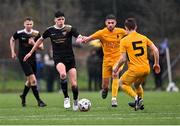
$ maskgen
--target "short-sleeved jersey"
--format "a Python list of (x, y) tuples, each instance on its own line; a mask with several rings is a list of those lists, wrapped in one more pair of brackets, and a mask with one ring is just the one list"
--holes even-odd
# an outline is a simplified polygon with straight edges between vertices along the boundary
[(52, 26), (48, 28), (47, 29), (44, 33), (43, 32), (42, 38), (45, 39), (49, 37), (51, 40), (52, 47), (53, 51), (53, 58), (56, 59), (61, 59), (65, 60), (74, 59), (74, 55), (72, 47), (72, 36), (76, 37), (76, 39), (79, 35), (79, 34), (76, 29), (69, 25), (66, 25), (62, 28), (57, 28), (56, 26)]
[(92, 38), (95, 39), (99, 39), (101, 41), (104, 55), (104, 61), (108, 61), (107, 62), (111, 61), (115, 57), (119, 57), (120, 53), (120, 40), (126, 35), (126, 31), (124, 29), (120, 28), (115, 28), (112, 32), (110, 31), (106, 28), (103, 29), (98, 31), (91, 35)]
[(153, 42), (145, 36), (138, 33), (134, 31), (134, 32), (131, 33), (127, 36), (122, 39), (120, 43), (120, 52), (122, 53), (126, 53), (129, 61), (128, 62), (128, 68), (134, 71), (137, 71), (142, 70), (148, 68), (149, 70), (149, 63), (147, 54), (147, 50), (148, 46), (150, 46)]
[[(32, 29), (30, 32), (27, 32), (24, 28), (23, 30), (19, 30), (14, 33), (13, 37), (15, 40), (19, 40), (19, 52), (18, 50), (19, 54), (18, 52), (19, 56), (18, 54), (19, 57), (23, 57), (32, 49), (33, 45), (29, 44), (28, 42), (30, 38), (33, 38), (35, 42), (36, 42), (38, 38), (40, 38), (41, 35), (40, 35), (39, 31), (35, 30)], [(32, 56), (35, 56), (35, 54), (34, 52)]]

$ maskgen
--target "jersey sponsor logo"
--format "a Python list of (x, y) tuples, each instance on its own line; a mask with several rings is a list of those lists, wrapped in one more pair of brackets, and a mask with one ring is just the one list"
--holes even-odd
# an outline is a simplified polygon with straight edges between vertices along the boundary
[(53, 33), (52, 32), (51, 36), (55, 36), (57, 34)]
[(64, 32), (61, 33), (65, 36), (67, 33), (65, 30)]
[(66, 39), (67, 38), (62, 38), (54, 40), (52, 40), (56, 43), (64, 43)]
[(116, 44), (111, 42), (109, 43), (104, 43), (104, 46), (111, 48), (119, 48), (120, 47), (119, 44)]
[(21, 37), (21, 40), (26, 40), (26, 38), (25, 37)]

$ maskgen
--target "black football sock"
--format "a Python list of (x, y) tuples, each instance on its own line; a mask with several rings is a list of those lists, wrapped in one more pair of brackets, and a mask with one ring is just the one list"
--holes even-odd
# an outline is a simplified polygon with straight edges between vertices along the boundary
[(31, 88), (35, 97), (37, 101), (40, 101), (39, 93), (37, 89), (37, 86), (31, 86)]
[(62, 92), (63, 90), (64, 98), (70, 97), (68, 95), (68, 89), (67, 80), (65, 79), (61, 79), (61, 83), (60, 81)]
[(78, 87), (76, 86), (72, 86), (73, 98), (75, 100), (79, 99), (78, 98)]
[(31, 88), (25, 85), (24, 88), (22, 95), (23, 97), (27, 97), (26, 96), (30, 89)]

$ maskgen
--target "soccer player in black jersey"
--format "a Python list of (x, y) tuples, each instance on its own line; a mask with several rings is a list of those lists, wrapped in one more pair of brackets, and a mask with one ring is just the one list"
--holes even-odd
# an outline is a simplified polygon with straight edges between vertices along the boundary
[[(33, 29), (33, 20), (29, 17), (25, 19), (24, 24), (24, 28), (25, 29), (16, 31), (14, 34), (10, 39), (10, 43), (11, 55), (12, 59), (14, 59), (16, 58), (15, 47), (15, 40), (19, 40), (19, 44), (18, 57), (20, 64), (27, 78), (25, 85), (24, 90), (22, 94), (20, 97), (22, 101), (22, 106), (25, 107), (26, 105), (26, 96), (29, 91), (30, 87), (31, 88), (36, 99), (39, 107), (43, 107), (47, 105), (40, 99), (38, 90), (37, 89), (37, 82), (35, 74), (36, 74), (36, 63), (35, 52), (33, 52), (30, 58), (25, 62), (23, 62), (23, 59), (26, 54), (30, 51), (38, 38), (40, 38), (40, 34), (39, 31)], [(43, 49), (43, 44), (42, 44), (38, 46), (38, 48)]]
[(43, 34), (41, 38), (39, 38), (34, 46), (30, 52), (24, 57), (24, 61), (26, 61), (33, 53), (37, 48), (44, 40), (45, 39), (49, 37), (51, 40), (52, 47), (53, 51), (53, 57), (55, 64), (55, 66), (60, 76), (61, 82), (61, 86), (64, 96), (64, 108), (70, 108), (70, 99), (68, 95), (67, 84), (67, 73), (68, 73), (71, 86), (72, 89), (74, 102), (73, 103), (73, 109), (74, 111), (78, 110), (78, 94), (77, 77), (77, 73), (76, 68), (74, 55), (72, 47), (72, 37), (78, 38), (76, 40), (78, 43), (78, 40), (82, 39), (81, 35), (77, 32), (75, 28), (70, 25), (65, 25), (65, 17), (63, 13), (59, 11), (58, 10), (55, 14), (55, 20), (54, 18), (55, 24), (55, 25), (48, 28), (46, 30)]

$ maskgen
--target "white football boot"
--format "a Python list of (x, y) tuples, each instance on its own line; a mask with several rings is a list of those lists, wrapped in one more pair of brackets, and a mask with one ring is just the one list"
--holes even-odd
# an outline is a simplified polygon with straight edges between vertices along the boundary
[(64, 98), (64, 108), (68, 109), (69, 108), (71, 107), (70, 102), (70, 98), (68, 97), (66, 98)]
[(73, 105), (73, 110), (76, 111), (78, 110), (78, 100), (74, 100)]
[(112, 101), (112, 107), (117, 107), (118, 105), (116, 97), (112, 97), (111, 103)]

